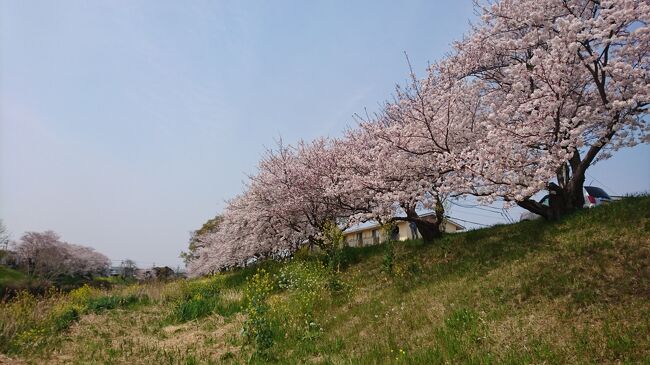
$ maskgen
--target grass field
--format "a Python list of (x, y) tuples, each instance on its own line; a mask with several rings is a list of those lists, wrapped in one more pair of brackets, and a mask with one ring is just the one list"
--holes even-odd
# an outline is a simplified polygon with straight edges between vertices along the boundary
[(21, 283), (27, 280), (27, 276), (23, 273), (4, 266), (0, 266), (0, 286), (5, 286), (11, 284), (17, 283)]
[(431, 246), (418, 242), (396, 243), (393, 257), (384, 246), (344, 250), (342, 271), (334, 273), (319, 258), (302, 253), (286, 263), (266, 263), (261, 266), (197, 280), (121, 285), (107, 291), (85, 287), (66, 293), (51, 293), (43, 299), (21, 295), (0, 307), (0, 349), (6, 362), (65, 364), (104, 363), (108, 364), (293, 363), (335, 364), (524, 364), (600, 364), (605, 363), (650, 364), (650, 197), (628, 199), (578, 213), (554, 225), (540, 220), (447, 235)]

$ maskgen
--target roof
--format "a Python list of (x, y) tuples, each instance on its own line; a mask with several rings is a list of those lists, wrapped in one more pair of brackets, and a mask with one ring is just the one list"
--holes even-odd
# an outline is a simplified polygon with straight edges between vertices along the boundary
[[(453, 220), (448, 217), (445, 217), (444, 221), (453, 225), (457, 227), (458, 229), (463, 230), (466, 228), (466, 227)], [(429, 212), (427, 213), (421, 214), (418, 216), (422, 217), (434, 215), (434, 212)]]
[[(347, 229), (343, 231), (344, 234), (348, 234), (363, 231), (370, 229), (374, 229), (382, 226), (376, 221), (368, 221), (354, 226)], [(449, 223), (455, 226), (460, 230), (464, 230), (465, 228), (464, 226), (448, 218), (444, 218), (444, 222)], [(420, 214), (419, 217), (423, 217), (430, 216), (434, 214), (434, 212), (427, 212), (429, 213)]]

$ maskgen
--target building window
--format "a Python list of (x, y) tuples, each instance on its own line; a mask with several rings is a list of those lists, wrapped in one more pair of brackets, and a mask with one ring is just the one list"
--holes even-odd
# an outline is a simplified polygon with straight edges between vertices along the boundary
[(373, 244), (379, 244), (380, 237), (379, 236), (379, 230), (377, 229), (373, 229), (372, 232), (372, 236)]
[(357, 235), (357, 245), (359, 246), (363, 246), (363, 234), (362, 232), (358, 232)]

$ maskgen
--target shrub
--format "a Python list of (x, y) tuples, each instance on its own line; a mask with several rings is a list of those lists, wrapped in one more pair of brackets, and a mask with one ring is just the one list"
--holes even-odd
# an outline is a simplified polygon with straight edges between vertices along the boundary
[[(310, 341), (320, 337), (322, 329), (316, 318), (317, 308), (331, 299), (331, 281), (332, 275), (330, 268), (317, 261), (294, 261), (281, 268), (276, 276), (278, 287), (287, 291), (286, 296), (273, 298), (270, 302), (272, 315), (278, 320), (286, 336), (290, 336), (297, 341)], [(346, 283), (340, 281), (342, 286)]]
[(395, 257), (395, 247), (394, 242), (392, 238), (392, 234), (396, 227), (395, 222), (390, 222), (382, 226), (383, 233), (386, 238), (386, 241), (384, 245), (384, 253), (382, 263), (382, 269), (390, 276), (394, 275)]
[(66, 294), (54, 288), (49, 289), (46, 295), (38, 298), (26, 291), (19, 292), (16, 297), (4, 303), (0, 303), (0, 352), (36, 352), (49, 342), (57, 340), (54, 335), (67, 329), (80, 318), (82, 314), (91, 312), (95, 313), (110, 309), (128, 306), (148, 300), (146, 296), (131, 294), (105, 296), (98, 290), (85, 285)]
[(291, 293), (289, 300), (293, 300), (293, 311), (296, 313), (310, 314), (314, 309), (315, 304), (320, 297), (323, 290), (329, 287), (331, 279), (329, 270), (317, 262), (310, 262), (294, 261), (280, 269), (277, 277), (278, 288), (289, 290)]
[(236, 304), (224, 305), (221, 299), (220, 295), (223, 284), (223, 278), (219, 274), (212, 277), (197, 281), (181, 284), (179, 296), (173, 300), (171, 319), (176, 322), (185, 322), (207, 316), (215, 312), (225, 315), (232, 314), (240, 308)]
[(91, 287), (87, 285), (83, 285), (82, 287), (70, 291), (69, 296), (73, 303), (78, 304), (83, 304), (87, 303), (94, 294), (97, 292), (91, 288)]
[(200, 293), (189, 299), (178, 302), (173, 308), (172, 317), (176, 322), (185, 322), (206, 316), (212, 313), (218, 305), (218, 299), (214, 297), (203, 297)]
[(327, 265), (332, 273), (336, 273), (340, 272), (341, 261), (342, 257), (342, 252), (345, 242), (343, 233), (339, 227), (335, 223), (328, 222), (323, 229), (323, 236), (324, 246), (327, 257)]
[(324, 229), (324, 243), (326, 254), (326, 265), (329, 271), (328, 280), (328, 287), (332, 294), (339, 294), (345, 291), (347, 287), (345, 283), (341, 280), (340, 275), (341, 266), (343, 263), (345, 243), (343, 232), (337, 225), (332, 223), (327, 223)]
[(270, 350), (273, 345), (273, 324), (269, 314), (269, 306), (267, 300), (274, 288), (273, 282), (269, 273), (265, 269), (261, 269), (247, 281), (247, 285), (245, 291), (245, 296), (247, 304), (246, 311), (248, 317), (244, 324), (243, 333), (249, 343), (252, 343), (255, 348), (255, 354), (265, 358), (270, 357)]
[(28, 351), (36, 351), (48, 342), (52, 335), (69, 328), (71, 324), (78, 320), (83, 308), (74, 304), (60, 292), (55, 290), (51, 290), (46, 298), (38, 299), (26, 291), (21, 292), (12, 300), (4, 305), (0, 310), (2, 317), (0, 321), (0, 338), (2, 338), (0, 350), (4, 352)]
[(21, 291), (11, 300), (5, 303), (0, 304), (0, 352), (8, 352), (12, 346), (11, 346), (17, 335), (25, 332), (33, 327), (38, 318), (35, 317), (38, 302), (33, 295), (26, 291)]
[(146, 297), (139, 297), (133, 294), (122, 296), (116, 295), (93, 298), (89, 299), (86, 305), (87, 312), (99, 313), (105, 310), (118, 308), (125, 307), (138, 303), (141, 301), (146, 301), (149, 299)]
[(80, 316), (80, 311), (78, 307), (72, 305), (68, 305), (55, 312), (53, 312), (51, 316), (51, 320), (52, 326), (55, 332), (59, 332), (66, 329), (70, 327), (70, 325), (78, 320)]

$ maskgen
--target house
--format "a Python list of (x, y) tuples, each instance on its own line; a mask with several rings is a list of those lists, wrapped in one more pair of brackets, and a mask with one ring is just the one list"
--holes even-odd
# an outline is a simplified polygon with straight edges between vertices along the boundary
[[(346, 243), (352, 247), (358, 247), (379, 244), (385, 240), (384, 233), (379, 223), (373, 221), (349, 228), (343, 232)], [(421, 238), (421, 234), (417, 231), (418, 237), (413, 237), (410, 226), (410, 222), (404, 221), (400, 221), (396, 224), (400, 232), (396, 232), (396, 239), (400, 241), (417, 238)], [(449, 219), (444, 219), (444, 232), (451, 233), (460, 231), (465, 229), (465, 227)], [(424, 214), (420, 216), (425, 216), (429, 214)]]

